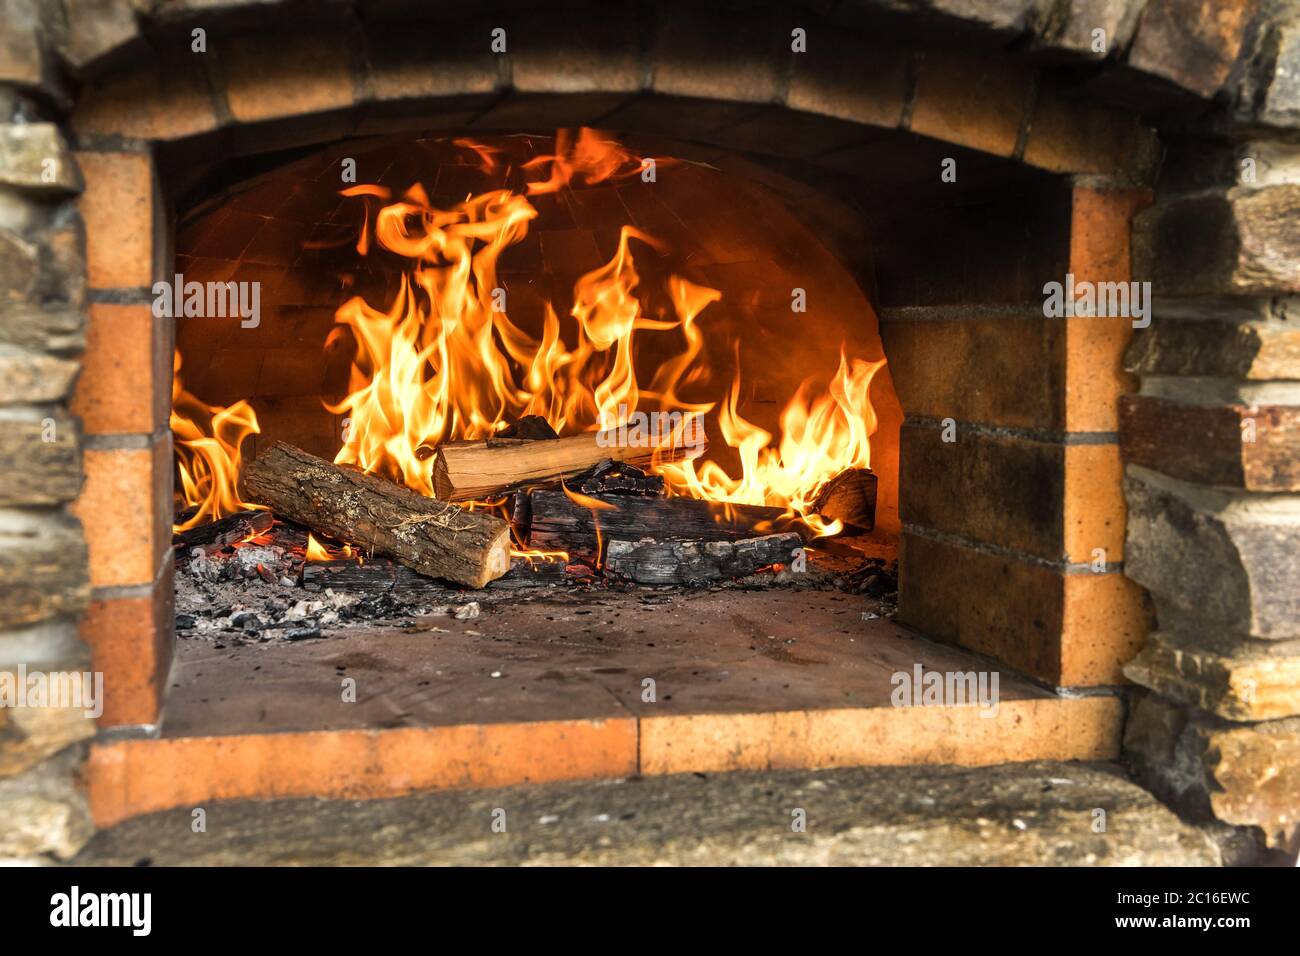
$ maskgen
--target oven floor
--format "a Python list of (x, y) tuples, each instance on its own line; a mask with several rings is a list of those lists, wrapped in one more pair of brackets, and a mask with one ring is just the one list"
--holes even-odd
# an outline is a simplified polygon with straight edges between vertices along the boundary
[(917, 636), (879, 616), (871, 598), (828, 591), (722, 589), (717, 591), (547, 592), (485, 607), (479, 617), (465, 622), (442, 616), (416, 619), (410, 629), (353, 629), (315, 640), (222, 647), (200, 640), (180, 640), (160, 739), (104, 741), (96, 745), (91, 764), (92, 808), (101, 826), (144, 812), (226, 798), (304, 796), (389, 797), (414, 790), (506, 785), (538, 781), (750, 769), (923, 764), (979, 765), (1041, 759), (1111, 759), (1118, 753), (1121, 704), (1116, 696), (1062, 697), (1002, 671), (998, 707), (894, 707), (894, 673), (996, 670), (995, 662)]
[[(723, 591), (581, 595), (485, 608), (479, 618), (462, 622), (446, 616), (421, 618), (412, 629), (352, 629), (315, 640), (216, 649), (206, 641), (180, 641), (162, 732), (169, 737), (318, 730), (368, 729), (552, 720), (891, 706), (892, 675), (921, 663), (926, 671), (984, 671), (997, 666), (972, 654), (915, 636), (886, 619), (862, 620), (878, 606), (873, 600), (835, 592)], [(999, 677), (1002, 700), (1047, 699), (1051, 694), (1006, 672)], [(355, 680), (355, 702), (343, 701), (343, 678)], [(642, 700), (646, 679), (654, 680), (654, 702)]]

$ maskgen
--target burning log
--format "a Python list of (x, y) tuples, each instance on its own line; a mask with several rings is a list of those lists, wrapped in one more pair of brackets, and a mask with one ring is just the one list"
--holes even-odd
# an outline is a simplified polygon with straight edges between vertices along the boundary
[(781, 508), (747, 505), (722, 505), (686, 497), (661, 498), (608, 494), (589, 496), (590, 505), (577, 502), (563, 491), (537, 490), (530, 495), (531, 521), (527, 539), (531, 547), (547, 550), (560, 549), (596, 551), (598, 539), (632, 541), (643, 539), (690, 541), (742, 540), (781, 529), (783, 512)]
[(173, 534), (173, 546), (183, 554), (188, 553), (188, 548), (205, 546), (222, 547), (241, 542), (270, 530), (274, 522), (272, 512), (251, 510), (234, 513), (207, 524)]
[(643, 584), (660, 585), (674, 584), (695, 585), (728, 578), (748, 576), (768, 565), (794, 563), (802, 548), (802, 540), (798, 534), (789, 532), (737, 540), (705, 541), (657, 540), (650, 537), (635, 541), (611, 540), (606, 550), (605, 569), (609, 574)]
[(877, 490), (877, 476), (868, 469), (848, 469), (837, 475), (824, 485), (817, 498), (814, 506), (817, 513), (826, 519), (839, 520), (848, 526), (870, 532), (874, 527), (874, 518)]
[(444, 578), (476, 589), (505, 574), (510, 566), (509, 526), (497, 517), (428, 498), (378, 477), (335, 465), (279, 441), (244, 468), (244, 481), (248, 494), (281, 515), (371, 552), (389, 556), (423, 575)]
[(655, 461), (667, 462), (696, 457), (707, 449), (701, 428), (697, 436), (692, 435), (690, 442), (667, 440), (658, 444), (618, 444), (615, 440), (603, 445), (598, 431), (563, 438), (534, 440), (502, 438), (492, 438), (484, 441), (443, 443), (437, 450), (432, 473), (435, 492), (440, 500), (456, 501), (488, 498), (529, 485), (549, 483), (587, 471), (607, 459), (643, 467)]

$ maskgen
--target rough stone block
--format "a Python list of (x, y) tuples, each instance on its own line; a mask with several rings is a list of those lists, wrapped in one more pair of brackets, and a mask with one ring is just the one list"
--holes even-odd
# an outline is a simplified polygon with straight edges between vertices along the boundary
[(0, 628), (16, 627), (62, 616), (79, 614), (86, 606), (89, 595), (86, 565), (86, 548), (78, 526), (59, 513), (44, 513), (32, 511), (0, 511)]
[(1300, 291), (1300, 231), (1293, 227), (1300, 215), (1300, 185), (1287, 184), (1258, 189), (1238, 188), (1177, 198), (1157, 204), (1138, 215), (1134, 223), (1133, 280), (1153, 282), (1155, 294), (1174, 296), (1223, 295), (1266, 295)]
[(56, 196), (78, 192), (83, 185), (79, 170), (58, 127), (52, 123), (0, 123), (0, 182), (30, 193), (45, 196)]
[(81, 462), (79, 429), (76, 420), (59, 412), (46, 409), (16, 406), (0, 409), (0, 461), (5, 463), (0, 470), (0, 507), (57, 505), (73, 500), (81, 488)]
[(57, 758), (39, 764), (25, 774), (0, 779), (0, 861), (34, 863), (71, 859), (93, 835), (94, 828), (89, 815), (81, 772), (84, 747), (66, 748)]
[(1125, 551), (1125, 574), (1184, 613), (1194, 613), (1234, 633), (1277, 639), (1300, 636), (1300, 497), (1284, 495), (1266, 496), (1227, 492), (1184, 483), (1136, 465), (1129, 465), (1124, 483), (1128, 507), (1128, 528)]
[(1258, 9), (1258, 0), (1149, 0), (1142, 14), (1128, 57), (1128, 64), (1135, 69), (1164, 79), (1204, 99), (1210, 99), (1225, 85), (1240, 51), (1252, 18)]
[(1232, 654), (1194, 646), (1162, 632), (1150, 634), (1142, 652), (1124, 667), (1124, 674), (1134, 682), (1171, 698), (1236, 721), (1268, 720), (1300, 714), (1300, 644), (1286, 642), (1285, 653), (1265, 642), (1243, 642)]
[(1164, 321), (1135, 332), (1124, 361), (1126, 370), (1142, 375), (1163, 376), (1213, 377), (1254, 381), (1300, 379), (1300, 327), (1282, 322)]
[(1279, 405), (1256, 406), (1184, 403), (1147, 396), (1126, 395), (1121, 401), (1121, 441), (1126, 461), (1159, 471), (1181, 480), (1258, 491), (1300, 491), (1300, 407)]

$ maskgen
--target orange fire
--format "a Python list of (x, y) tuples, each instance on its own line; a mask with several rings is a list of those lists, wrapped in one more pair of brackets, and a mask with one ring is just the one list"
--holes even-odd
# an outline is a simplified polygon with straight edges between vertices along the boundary
[(180, 490), (186, 505), (199, 507), (195, 514), (182, 523), (174, 525), (174, 532), (183, 531), (242, 510), (265, 510), (264, 506), (242, 501), (237, 488), (242, 461), (241, 446), (245, 438), (260, 431), (255, 412), (246, 401), (241, 400), (227, 407), (207, 405), (185, 390), (180, 379), (181, 356), (177, 351), (174, 357), (174, 370), (170, 424), (173, 435)]
[[(334, 461), (386, 476), (432, 497), (431, 459), (442, 441), (490, 437), (517, 416), (540, 415), (560, 434), (616, 428), (639, 410), (703, 414), (717, 408), (721, 438), (740, 455), (740, 478), (707, 459), (655, 464), (671, 493), (713, 501), (778, 506), (821, 534), (841, 530), (813, 514), (813, 503), (823, 484), (845, 469), (868, 467), (876, 417), (868, 395), (873, 377), (884, 364), (844, 356), (830, 383), (806, 381), (781, 413), (779, 438), (742, 417), (739, 342), (735, 378), (727, 394), (707, 402), (710, 379), (700, 318), (722, 294), (674, 275), (667, 280), (667, 313), (645, 314), (646, 293), (633, 260), (639, 249), (664, 250), (657, 238), (625, 225), (611, 261), (576, 280), (571, 310), (562, 317), (547, 303), (538, 338), (511, 320), (507, 292), (496, 275), (501, 254), (524, 239), (538, 212), (528, 197), (632, 176), (647, 167), (641, 158), (592, 130), (558, 133), (554, 153), (525, 162), (523, 193), (504, 188), (473, 195), (448, 210), (434, 207), (419, 184), (393, 202), (386, 187), (359, 184), (342, 192), (368, 205), (357, 251), (365, 256), (375, 245), (410, 261), (398, 292), (387, 308), (376, 308), (357, 295), (339, 307), (328, 344), (350, 338), (354, 351), (348, 393), (328, 409), (345, 418), (345, 442)], [(244, 506), (227, 477), (238, 474), (238, 440), (258, 426), (245, 402), (226, 409), (208, 409), (178, 389), (178, 402), (193, 402), (213, 420), (217, 438), (207, 440), (226, 454), (209, 466), (195, 442), (205, 437), (190, 419), (174, 412), (172, 426), (196, 432), (178, 437), (178, 454), (187, 449), (186, 492), (204, 503), (210, 516)], [(483, 170), (504, 169), (496, 149), (467, 139), (455, 143), (477, 156)], [(637, 352), (668, 357), (638, 376)], [(227, 428), (242, 423), (243, 433), (215, 428), (218, 414)], [(189, 461), (198, 461), (207, 470), (187, 471)]]
[[(474, 196), (450, 210), (433, 208), (419, 185), (377, 212), (372, 233), (379, 246), (411, 259), (411, 269), (391, 306), (380, 311), (356, 296), (338, 310), (335, 321), (351, 330), (356, 347), (348, 396), (329, 409), (350, 419), (349, 439), (334, 460), (384, 474), (432, 497), (430, 457), (440, 441), (489, 437), (512, 417), (541, 414), (559, 434), (618, 426), (644, 402), (655, 411), (708, 412), (718, 403), (685, 400), (680, 392), (707, 382), (698, 316), (722, 295), (673, 275), (668, 290), (676, 317), (651, 319), (643, 311), (631, 242), (662, 249), (655, 237), (625, 225), (612, 260), (578, 279), (566, 323), (547, 305), (540, 341), (512, 322), (496, 270), (500, 254), (523, 239), (537, 212), (526, 196), (505, 189)], [(841, 530), (811, 513), (820, 486), (846, 468), (868, 467), (876, 419), (868, 395), (871, 379), (884, 363), (843, 359), (829, 387), (806, 383), (782, 411), (780, 441), (739, 414), (740, 372), (719, 412), (724, 441), (739, 451), (743, 475), (734, 479), (713, 461), (657, 464), (671, 492), (714, 501), (779, 506), (824, 534)], [(557, 135), (555, 155), (538, 157), (523, 167), (547, 176), (527, 182), (528, 196), (635, 174), (643, 161), (590, 129)], [(639, 334), (673, 335), (680, 346), (643, 384), (633, 363)], [(379, 187), (353, 187), (352, 195), (381, 196)], [(487, 160), (480, 144), (461, 142)]]

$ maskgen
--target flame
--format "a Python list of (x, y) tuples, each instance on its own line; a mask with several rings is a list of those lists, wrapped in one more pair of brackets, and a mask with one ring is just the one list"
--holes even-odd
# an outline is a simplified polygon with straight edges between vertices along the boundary
[(317, 541), (313, 534), (309, 533), (305, 553), (306, 560), (311, 561), (327, 561), (331, 560), (331, 556), (326, 548)]
[[(873, 377), (885, 363), (840, 355), (839, 368), (829, 382), (805, 381), (781, 413), (779, 438), (741, 415), (742, 380), (739, 342), (735, 342), (737, 372), (726, 395), (710, 398), (709, 368), (701, 319), (722, 294), (678, 276), (668, 277), (665, 289), (646, 288), (635, 256), (666, 251), (659, 239), (631, 226), (624, 226), (610, 261), (577, 279), (567, 314), (545, 303), (540, 331), (515, 324), (497, 270), (503, 252), (525, 239), (538, 211), (529, 198), (621, 179), (645, 168), (642, 159), (592, 129), (558, 132), (554, 153), (525, 162), (523, 191), (494, 188), (446, 208), (435, 207), (419, 184), (395, 199), (382, 185), (356, 185), (340, 192), (366, 206), (356, 249), (363, 256), (378, 248), (406, 259), (407, 268), (392, 302), (380, 308), (355, 295), (339, 308), (327, 344), (351, 346), (352, 364), (347, 394), (327, 409), (351, 421), (335, 461), (388, 477), (432, 498), (431, 458), (440, 442), (490, 437), (515, 417), (541, 415), (559, 435), (618, 427), (641, 405), (658, 412), (682, 412), (680, 428), (698, 427), (701, 416), (716, 409), (722, 438), (740, 457), (739, 478), (708, 459), (653, 463), (670, 492), (720, 503), (777, 506), (821, 534), (841, 530), (812, 512), (822, 485), (845, 469), (870, 467), (870, 438), (878, 425), (868, 395)], [(218, 439), (235, 438), (224, 461), (201, 472), (181, 470), (198, 498), (202, 474), (217, 474), (227, 496), (208, 508), (209, 515), (240, 507), (231, 476), (238, 474), (238, 440), (258, 426), (245, 402), (220, 412), (226, 425), (243, 423), (244, 433), (217, 430)], [(476, 157), (483, 172), (511, 173), (499, 158), (506, 152), (470, 139), (452, 141)], [(202, 436), (177, 431), (178, 454), (187, 449)], [(598, 518), (601, 502), (565, 490)], [(532, 559), (548, 555), (516, 545), (513, 555)], [(174, 413), (173, 428), (194, 427)], [(667, 356), (650, 369), (648, 355)], [(649, 313), (645, 302), (667, 302)]]
[(186, 505), (199, 507), (195, 514), (183, 522), (174, 525), (173, 532), (180, 532), (242, 510), (265, 510), (264, 506), (241, 500), (237, 486), (242, 463), (241, 446), (245, 438), (260, 431), (255, 412), (246, 401), (241, 400), (225, 408), (207, 405), (185, 390), (180, 377), (182, 358), (177, 351), (174, 357), (174, 371), (170, 425), (173, 435), (180, 490)]
[(869, 398), (870, 382), (886, 361), (848, 360), (842, 349), (838, 370), (825, 392), (813, 398), (811, 381), (805, 381), (780, 415), (781, 439), (774, 447), (772, 434), (744, 419), (738, 411), (741, 377), (738, 371), (718, 422), (728, 445), (739, 450), (743, 475), (735, 480), (714, 462), (688, 460), (660, 465), (660, 470), (673, 492), (717, 502), (775, 506), (800, 519), (819, 535), (833, 535), (842, 530), (842, 522), (825, 520), (814, 512), (815, 501), (823, 485), (845, 469), (870, 467), (870, 437), (879, 425)]

